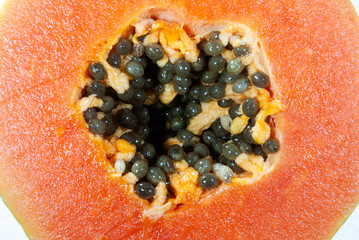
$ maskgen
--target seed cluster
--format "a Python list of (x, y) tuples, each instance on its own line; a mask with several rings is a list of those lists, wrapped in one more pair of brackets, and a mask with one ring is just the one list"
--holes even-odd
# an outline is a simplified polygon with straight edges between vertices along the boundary
[[(250, 47), (245, 44), (235, 47), (229, 44), (225, 46), (219, 39), (220, 31), (214, 31), (201, 41), (197, 46), (200, 51), (197, 62), (189, 62), (184, 58), (180, 58), (172, 63), (169, 61), (161, 67), (156, 63), (166, 55), (165, 49), (158, 43), (151, 43), (145, 46), (143, 42), (146, 36), (138, 36), (136, 43), (126, 38), (120, 39), (109, 55), (107, 61), (112, 67), (119, 69), (131, 77), (129, 88), (124, 93), (119, 93), (105, 83), (107, 72), (103, 64), (96, 62), (89, 63), (88, 74), (93, 80), (87, 87), (83, 97), (94, 95), (104, 103), (99, 107), (91, 107), (84, 111), (83, 116), (91, 133), (102, 136), (107, 139), (114, 138), (122, 141), (117, 144), (120, 152), (128, 152), (129, 159), (118, 157), (114, 163), (116, 171), (122, 173), (132, 172), (139, 180), (135, 187), (136, 194), (143, 199), (151, 199), (155, 193), (155, 186), (162, 181), (166, 183), (167, 189), (171, 192), (169, 176), (179, 171), (175, 168), (176, 162), (184, 160), (200, 174), (198, 185), (205, 190), (216, 188), (220, 182), (230, 183), (234, 175), (245, 172), (234, 160), (242, 153), (259, 155), (266, 159), (268, 154), (276, 153), (279, 149), (279, 142), (272, 137), (261, 145), (255, 142), (252, 135), (252, 128), (256, 122), (255, 118), (260, 108), (258, 100), (254, 98), (246, 98), (241, 102), (236, 102), (231, 99), (225, 99), (227, 85), (232, 84), (233, 93), (242, 94), (252, 86), (259, 88), (266, 88), (269, 84), (268, 76), (262, 72), (258, 71), (249, 76), (246, 67), (241, 58), (251, 53)], [(228, 114), (218, 117), (208, 129), (198, 136), (186, 129), (192, 119), (202, 112), (202, 103), (216, 101), (219, 107), (228, 109)], [(172, 84), (177, 96), (168, 105), (158, 101), (150, 105), (145, 102), (150, 96), (163, 94), (168, 84)], [(238, 134), (231, 134), (230, 129), (233, 120), (243, 115), (247, 116), (250, 120), (244, 130)], [(226, 60), (222, 54), (225, 49), (234, 52), (234, 59)], [(166, 148), (163, 144), (170, 139), (177, 139), (174, 143)], [(136, 150), (131, 153), (131, 148), (126, 143)], [(132, 107), (120, 107), (126, 105)], [(118, 135), (119, 129), (122, 135)]]

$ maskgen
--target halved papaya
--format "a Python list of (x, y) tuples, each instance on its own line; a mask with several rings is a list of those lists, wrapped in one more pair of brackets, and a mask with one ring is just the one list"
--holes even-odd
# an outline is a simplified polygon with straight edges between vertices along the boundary
[[(357, 15), (348, 1), (216, 1), (100, 1), (24, 1), (7, 1), (0, 15), (0, 55), (2, 60), (0, 92), (0, 134), (0, 194), (31, 239), (326, 239), (331, 237), (359, 202), (359, 116), (357, 107), (359, 86), (359, 23)], [(83, 102), (91, 100), (94, 107), (104, 112), (104, 98), (98, 106), (90, 85), (98, 79), (106, 78), (105, 85), (113, 88), (123, 104), (127, 106), (122, 94), (128, 89), (128, 83), (111, 85), (101, 66), (92, 68), (96, 63), (105, 64), (106, 74), (124, 71), (135, 79), (141, 69), (138, 64), (128, 65), (133, 59), (133, 55), (119, 58), (127, 64), (116, 71), (106, 65), (111, 62), (108, 58), (121, 38), (136, 44), (143, 35), (146, 54), (156, 68), (185, 58), (184, 66), (177, 63), (177, 75), (185, 74), (185, 64), (196, 62), (201, 52), (207, 53), (207, 61), (221, 47), (228, 32), (230, 36), (221, 53), (228, 67), (231, 56), (239, 57), (245, 64), (247, 58), (240, 55), (222, 52), (234, 52), (245, 36), (249, 36), (253, 58), (245, 67), (252, 89), (256, 89), (260, 109), (255, 110), (256, 118), (252, 117), (253, 104), (246, 109), (241, 101), (240, 113), (231, 120), (229, 143), (220, 148), (243, 169), (244, 175), (233, 175), (229, 181), (213, 167), (207, 180), (199, 180), (200, 169), (191, 167), (188, 159), (182, 165), (176, 162), (176, 174), (183, 174), (184, 178), (166, 175), (172, 180), (160, 205), (153, 204), (162, 196), (157, 185), (154, 197), (148, 189), (135, 187), (135, 182), (142, 178), (135, 174), (123, 175), (126, 165), (115, 166), (113, 160), (117, 153), (131, 153), (137, 146), (128, 138), (119, 136), (114, 143), (102, 130), (100, 123), (87, 121)], [(272, 127), (263, 141), (261, 130), (252, 144), (263, 148), (270, 135), (280, 143), (280, 151), (277, 145), (267, 145), (268, 157), (261, 154), (260, 171), (246, 169), (245, 164), (256, 164), (255, 159), (244, 155), (241, 161), (233, 148), (233, 136), (241, 132), (239, 123), (253, 118), (256, 124), (265, 120), (257, 116), (270, 102), (281, 108), (266, 126)], [(150, 48), (151, 36), (161, 43), (159, 35), (165, 43), (177, 40), (163, 55), (158, 55), (156, 48)], [(256, 83), (256, 70), (262, 70), (270, 79), (269, 86)], [(117, 113), (116, 120), (121, 127), (132, 128), (128, 115)], [(191, 128), (187, 127), (199, 139), (203, 139), (202, 130)], [(201, 51), (200, 41), (211, 41), (214, 44)], [(205, 109), (201, 100), (202, 113), (210, 113), (219, 107)], [(165, 98), (155, 94), (162, 104), (169, 105)], [(186, 187), (200, 191), (197, 196)], [(144, 158), (150, 154), (146, 151), (139, 154)], [(163, 206), (169, 203), (170, 207), (163, 211)], [(164, 139), (158, 135), (150, 139)], [(246, 158), (244, 166), (238, 163)], [(203, 121), (210, 117), (201, 115)], [(177, 53), (169, 54), (176, 47)], [(189, 176), (196, 176), (194, 183)], [(175, 185), (176, 180), (185, 184)], [(155, 173), (148, 181), (152, 183)], [(134, 106), (136, 101), (127, 103)], [(195, 48), (187, 48), (194, 43)]]

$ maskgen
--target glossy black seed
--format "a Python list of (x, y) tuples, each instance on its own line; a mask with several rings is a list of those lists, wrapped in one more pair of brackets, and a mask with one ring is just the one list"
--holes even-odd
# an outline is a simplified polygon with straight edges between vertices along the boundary
[(220, 31), (215, 31), (211, 32), (209, 36), (209, 40), (216, 39), (220, 40), (219, 39)]
[(125, 101), (129, 100), (133, 97), (134, 93), (134, 89), (132, 85), (130, 85), (128, 89), (123, 93), (121, 94), (117, 94), (119, 99), (123, 101)]
[(240, 140), (236, 143), (242, 153), (244, 153), (248, 154), (252, 153), (252, 146), (248, 143), (242, 139)]
[(246, 128), (243, 133), (243, 137), (245, 141), (251, 144), (255, 144), (256, 143), (253, 138), (252, 133), (253, 135), (252, 128)]
[(148, 64), (148, 61), (146, 57), (134, 57), (133, 56), (132, 61), (138, 62), (136, 63), (142, 64), (140, 65), (144, 68), (146, 68)]
[(264, 73), (260, 71), (258, 71), (251, 75), (251, 80), (254, 86), (255, 86), (259, 88), (267, 88), (269, 84), (269, 80), (268, 76)]
[(210, 172), (212, 167), (212, 162), (207, 158), (203, 158), (197, 161), (196, 162), (194, 166), (194, 167), (199, 174), (202, 175)]
[(223, 83), (216, 83), (214, 84), (210, 87), (209, 92), (210, 97), (217, 99), (219, 99), (223, 97), (225, 93), (225, 84)]
[(231, 140), (235, 143), (237, 143), (241, 141), (242, 139), (243, 141), (243, 131), (242, 133), (233, 135), (231, 136)]
[(136, 130), (136, 132), (140, 137), (140, 138), (144, 140), (147, 139), (150, 133), (150, 129), (148, 125), (143, 125), (139, 126)]
[(174, 65), (174, 71), (178, 76), (183, 77), (187, 77), (189, 74), (191, 70), (191, 66), (190, 63), (183, 58), (176, 60), (173, 65)]
[(242, 104), (242, 108), (243, 114), (244, 114), (250, 118), (255, 116), (259, 110), (259, 103), (257, 99), (253, 98), (246, 98)]
[(182, 116), (182, 115), (184, 111), (182, 107), (183, 106), (174, 106), (176, 107), (172, 107), (170, 110), (170, 116), (174, 118), (174, 117), (178, 117)]
[(149, 77), (144, 77), (145, 82), (144, 89), (148, 89), (152, 87), (155, 82), (155, 80), (153, 78)]
[(224, 49), (224, 47), (221, 41), (217, 39), (213, 39), (206, 42), (203, 47), (205, 53), (210, 56), (215, 56), (220, 54)]
[(264, 151), (262, 147), (263, 146), (257, 145), (255, 145), (254, 149), (253, 147), (253, 152), (255, 155), (262, 156), (264, 159), (265, 161), (267, 157), (267, 155)]
[(174, 117), (170, 123), (170, 128), (174, 131), (176, 132), (181, 129), (186, 127), (186, 123), (184, 118), (182, 117), (175, 117), (175, 119)]
[(134, 95), (133, 96), (130, 101), (133, 106), (136, 107), (142, 107), (144, 104), (146, 100), (146, 95), (147, 97), (145, 90), (143, 89), (135, 89)]
[(142, 77), (137, 77), (133, 79), (130, 82), (131, 85), (135, 88), (143, 88), (145, 83), (145, 79)]
[(192, 139), (194, 136), (194, 134), (186, 129), (180, 129), (177, 133), (177, 137), (180, 141), (184, 143), (188, 141), (192, 140)]
[(153, 85), (151, 89), (153, 93), (156, 93), (154, 94), (159, 95), (163, 93), (165, 89), (165, 88), (164, 84), (158, 83), (154, 85), (154, 87)]
[(276, 139), (272, 138), (268, 139), (263, 145), (263, 149), (265, 153), (270, 154), (278, 152), (279, 148), (279, 143)]
[(197, 144), (195, 141), (191, 140), (192, 141), (188, 141), (183, 144), (182, 147), (185, 153), (188, 153), (194, 151), (194, 149)]
[(96, 108), (92, 107), (93, 108), (88, 108), (83, 114), (83, 116), (86, 122), (87, 122), (92, 119), (96, 119), (97, 117), (97, 113)]
[(200, 81), (204, 84), (210, 84), (216, 81), (218, 77), (218, 72), (209, 70), (206, 70), (202, 75), (200, 79)]
[(112, 111), (114, 109), (115, 105), (115, 101), (112, 97), (108, 96), (105, 96), (101, 98), (103, 102), (102, 106), (101, 106), (100, 110), (106, 113), (108, 113)]
[(122, 109), (118, 112), (117, 119), (119, 126), (126, 128), (134, 129), (136, 126), (138, 122), (138, 120), (136, 116), (130, 110), (126, 108), (127, 109)]
[(191, 64), (191, 69), (194, 71), (198, 72), (203, 70), (206, 64), (206, 62), (205, 58), (201, 53), (198, 57), (197, 61), (192, 63)]
[(194, 152), (190, 152), (186, 155), (185, 159), (188, 164), (190, 167), (194, 167), (194, 166), (196, 163), (200, 158), (198, 154)]
[(173, 64), (169, 61), (161, 68), (169, 72), (173, 73), (174, 72), (174, 68)]
[(106, 125), (104, 121), (99, 119), (90, 119), (88, 122), (88, 127), (89, 131), (93, 133), (94, 134), (99, 135), (103, 135), (106, 131)]
[(188, 91), (189, 93), (190, 87), (185, 86), (181, 86), (177, 84), (174, 84), (174, 88), (176, 92), (180, 95), (185, 95)]
[(201, 114), (202, 109), (200, 104), (199, 103), (191, 102), (187, 104), (185, 108), (185, 114), (186, 112), (189, 117), (194, 117), (198, 115), (200, 112)]
[(156, 152), (155, 148), (152, 144), (148, 143), (146, 143), (146, 142), (142, 144), (140, 148), (140, 151), (145, 158), (149, 160), (152, 160), (155, 156)]
[(160, 83), (166, 84), (170, 82), (172, 80), (173, 74), (172, 72), (168, 71), (163, 68), (160, 68), (158, 72), (157, 77)]
[(242, 72), (245, 66), (244, 65), (242, 61), (239, 57), (238, 57), (228, 61), (226, 68), (226, 70), (229, 74), (233, 75), (236, 75)]
[(131, 166), (136, 162), (142, 160), (143, 160), (140, 154), (138, 153), (136, 153), (133, 158), (132, 158), (130, 162)]
[(229, 132), (225, 130), (221, 124), (220, 119), (221, 118), (217, 118), (213, 124), (212, 127), (212, 129), (215, 135), (220, 138), (225, 137)]
[(166, 175), (164, 171), (161, 168), (157, 167), (150, 167), (150, 168), (147, 175), (146, 176), (147, 180), (152, 184), (156, 186), (160, 181), (166, 182)]
[(156, 43), (152, 43), (145, 47), (145, 52), (148, 58), (149, 58), (154, 61), (157, 61), (163, 58), (164, 54), (164, 50), (162, 46), (160, 44)]
[(115, 46), (116, 53), (120, 55), (126, 55), (130, 53), (131, 53), (133, 44), (132, 41), (131, 41), (127, 39), (120, 39), (118, 43)]
[(141, 141), (140, 137), (137, 133), (131, 132), (127, 132), (123, 134), (122, 134), (120, 138), (125, 140), (131, 144), (136, 146), (138, 149), (141, 145)]
[(234, 173), (239, 174), (244, 172), (244, 170), (236, 164), (236, 162), (232, 160), (228, 160), (225, 165), (226, 165), (230, 168), (231, 168)]
[(125, 68), (126, 73), (133, 77), (142, 77), (144, 74), (144, 70), (143, 66), (139, 63), (135, 61), (131, 60), (126, 63)]
[(230, 117), (233, 119), (242, 115), (242, 113), (240, 109), (240, 104), (235, 104), (231, 106), (228, 111)]
[(218, 138), (211, 144), (213, 150), (217, 153), (220, 154), (222, 153), (222, 147), (224, 143), (224, 141)]
[(107, 72), (105, 68), (101, 63), (97, 62), (91, 62), (88, 67), (88, 71), (91, 77), (97, 80), (102, 80), (106, 78), (107, 74)]
[(193, 86), (192, 86), (189, 92), (189, 95), (192, 99), (197, 100), (199, 99), (200, 91), (200, 90), (202, 86), (203, 85), (195, 85)]
[(167, 174), (171, 174), (175, 172), (175, 168), (173, 162), (169, 157), (165, 155), (161, 155), (161, 156), (157, 158), (156, 165), (158, 167), (162, 168)]
[(224, 165), (227, 165), (227, 162), (232, 160), (227, 159), (222, 153), (221, 156), (220, 154), (216, 160), (216, 162), (220, 163)]
[(136, 57), (140, 57), (144, 54), (145, 50), (145, 48), (143, 44), (141, 43), (137, 44), (136, 43), (133, 47), (132, 51), (132, 55)]
[(120, 68), (121, 66), (121, 59), (117, 54), (113, 53), (111, 53), (108, 58), (107, 61), (112, 67), (116, 68)]
[(195, 146), (194, 151), (195, 152), (199, 155), (200, 158), (203, 158), (209, 155), (210, 153), (208, 148), (205, 144), (201, 143), (199, 143)]
[(101, 97), (105, 95), (106, 88), (104, 84), (104, 83), (101, 82), (97, 80), (94, 80), (90, 85), (86, 86), (86, 91), (88, 95), (90, 95), (94, 94), (98, 97)]
[(222, 147), (222, 151), (224, 156), (229, 159), (231, 160), (235, 160), (236, 158), (240, 153), (240, 151), (238, 147), (233, 143), (225, 143)]
[(221, 99), (217, 101), (218, 106), (222, 108), (227, 108), (231, 106), (234, 102), (232, 99), (227, 99), (229, 100), (225, 99)]
[(150, 118), (150, 114), (148, 108), (144, 107), (142, 108), (133, 108), (132, 111), (136, 116), (139, 120), (140, 119), (142, 124), (147, 124), (149, 122)]
[(173, 145), (168, 149), (168, 153), (167, 154), (172, 160), (179, 161), (183, 159), (184, 157), (184, 151), (181, 146), (177, 145), (179, 144), (175, 144)]
[(102, 120), (105, 122), (106, 126), (106, 133), (105, 131), (104, 136), (111, 136), (115, 133), (117, 129), (117, 125), (113, 120), (113, 115), (111, 114), (107, 114)]
[(246, 44), (242, 44), (239, 46), (234, 48), (233, 51), (235, 55), (239, 57), (240, 56), (248, 55), (250, 52), (250, 47)]
[(223, 82), (229, 84), (234, 83), (238, 78), (239, 80), (239, 75), (232, 75), (227, 72), (228, 71), (223, 71), (219, 76), (218, 80), (216, 81), (221, 82)]
[(210, 190), (216, 188), (219, 184), (219, 180), (215, 174), (211, 173), (207, 173), (203, 175), (199, 178), (199, 186), (203, 188), (203, 189)]
[(182, 87), (190, 87), (192, 83), (192, 82), (191, 78), (187, 77), (182, 77), (178, 75), (175, 75), (173, 78), (173, 82), (179, 86)]
[(213, 131), (208, 130), (202, 133), (204, 134), (202, 136), (203, 140), (206, 144), (211, 145), (217, 138)]
[(226, 64), (226, 60), (221, 56), (223, 55), (212, 56), (208, 63), (208, 68), (213, 71), (218, 72), (224, 69)]
[(239, 79), (234, 82), (233, 87), (233, 91), (237, 93), (242, 93), (246, 91), (250, 86), (250, 82), (248, 78), (244, 77), (243, 77)]
[(201, 102), (208, 102), (212, 99), (211, 98), (209, 94), (209, 92), (210, 86), (202, 86), (200, 89), (198, 100)]
[(154, 104), (150, 106), (152, 107), (156, 110), (164, 110), (166, 106), (167, 105), (165, 105), (160, 101), (158, 101)]
[(148, 182), (140, 182), (136, 184), (135, 189), (136, 194), (141, 198), (147, 200), (152, 198), (155, 194), (155, 187), (153, 185)]

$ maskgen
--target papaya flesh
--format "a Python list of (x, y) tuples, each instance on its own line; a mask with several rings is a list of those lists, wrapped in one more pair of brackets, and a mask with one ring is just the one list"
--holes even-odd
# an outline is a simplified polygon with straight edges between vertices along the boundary
[[(359, 85), (359, 23), (357, 15), (348, 1), (215, 1), (109, 1), (25, 1), (6, 1), (0, 17), (0, 54), (3, 66), (0, 70), (0, 108), (2, 113), (0, 117), (0, 194), (30, 238), (37, 239), (325, 239), (331, 238), (359, 201), (359, 141), (358, 97)], [(177, 12), (189, 22), (193, 21), (211, 24), (231, 22), (245, 24), (256, 32), (268, 63), (271, 84), (275, 85), (274, 96), (287, 106), (287, 110), (277, 116), (276, 126), (281, 134), (281, 147), (279, 160), (273, 171), (257, 182), (234, 188), (230, 186), (214, 192), (202, 201), (182, 206), (155, 221), (142, 217), (147, 204), (133, 194), (127, 194), (126, 186), (108, 177), (103, 146), (90, 138), (78, 119), (73, 117), (70, 104), (84, 65), (95, 58), (103, 43), (125, 29), (136, 16), (150, 8), (171, 9)]]

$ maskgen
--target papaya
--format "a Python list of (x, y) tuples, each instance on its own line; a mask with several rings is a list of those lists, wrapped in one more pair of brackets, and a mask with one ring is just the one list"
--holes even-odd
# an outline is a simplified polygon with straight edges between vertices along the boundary
[(6, 1), (0, 16), (0, 54), (2, 61), (0, 83), (0, 195), (31, 239), (330, 239), (359, 202), (359, 111), (358, 107), (359, 71), (359, 20), (350, 2), (345, 0), (310, 1), (282, 0), (202, 1), (142, 0), (38, 1)]

